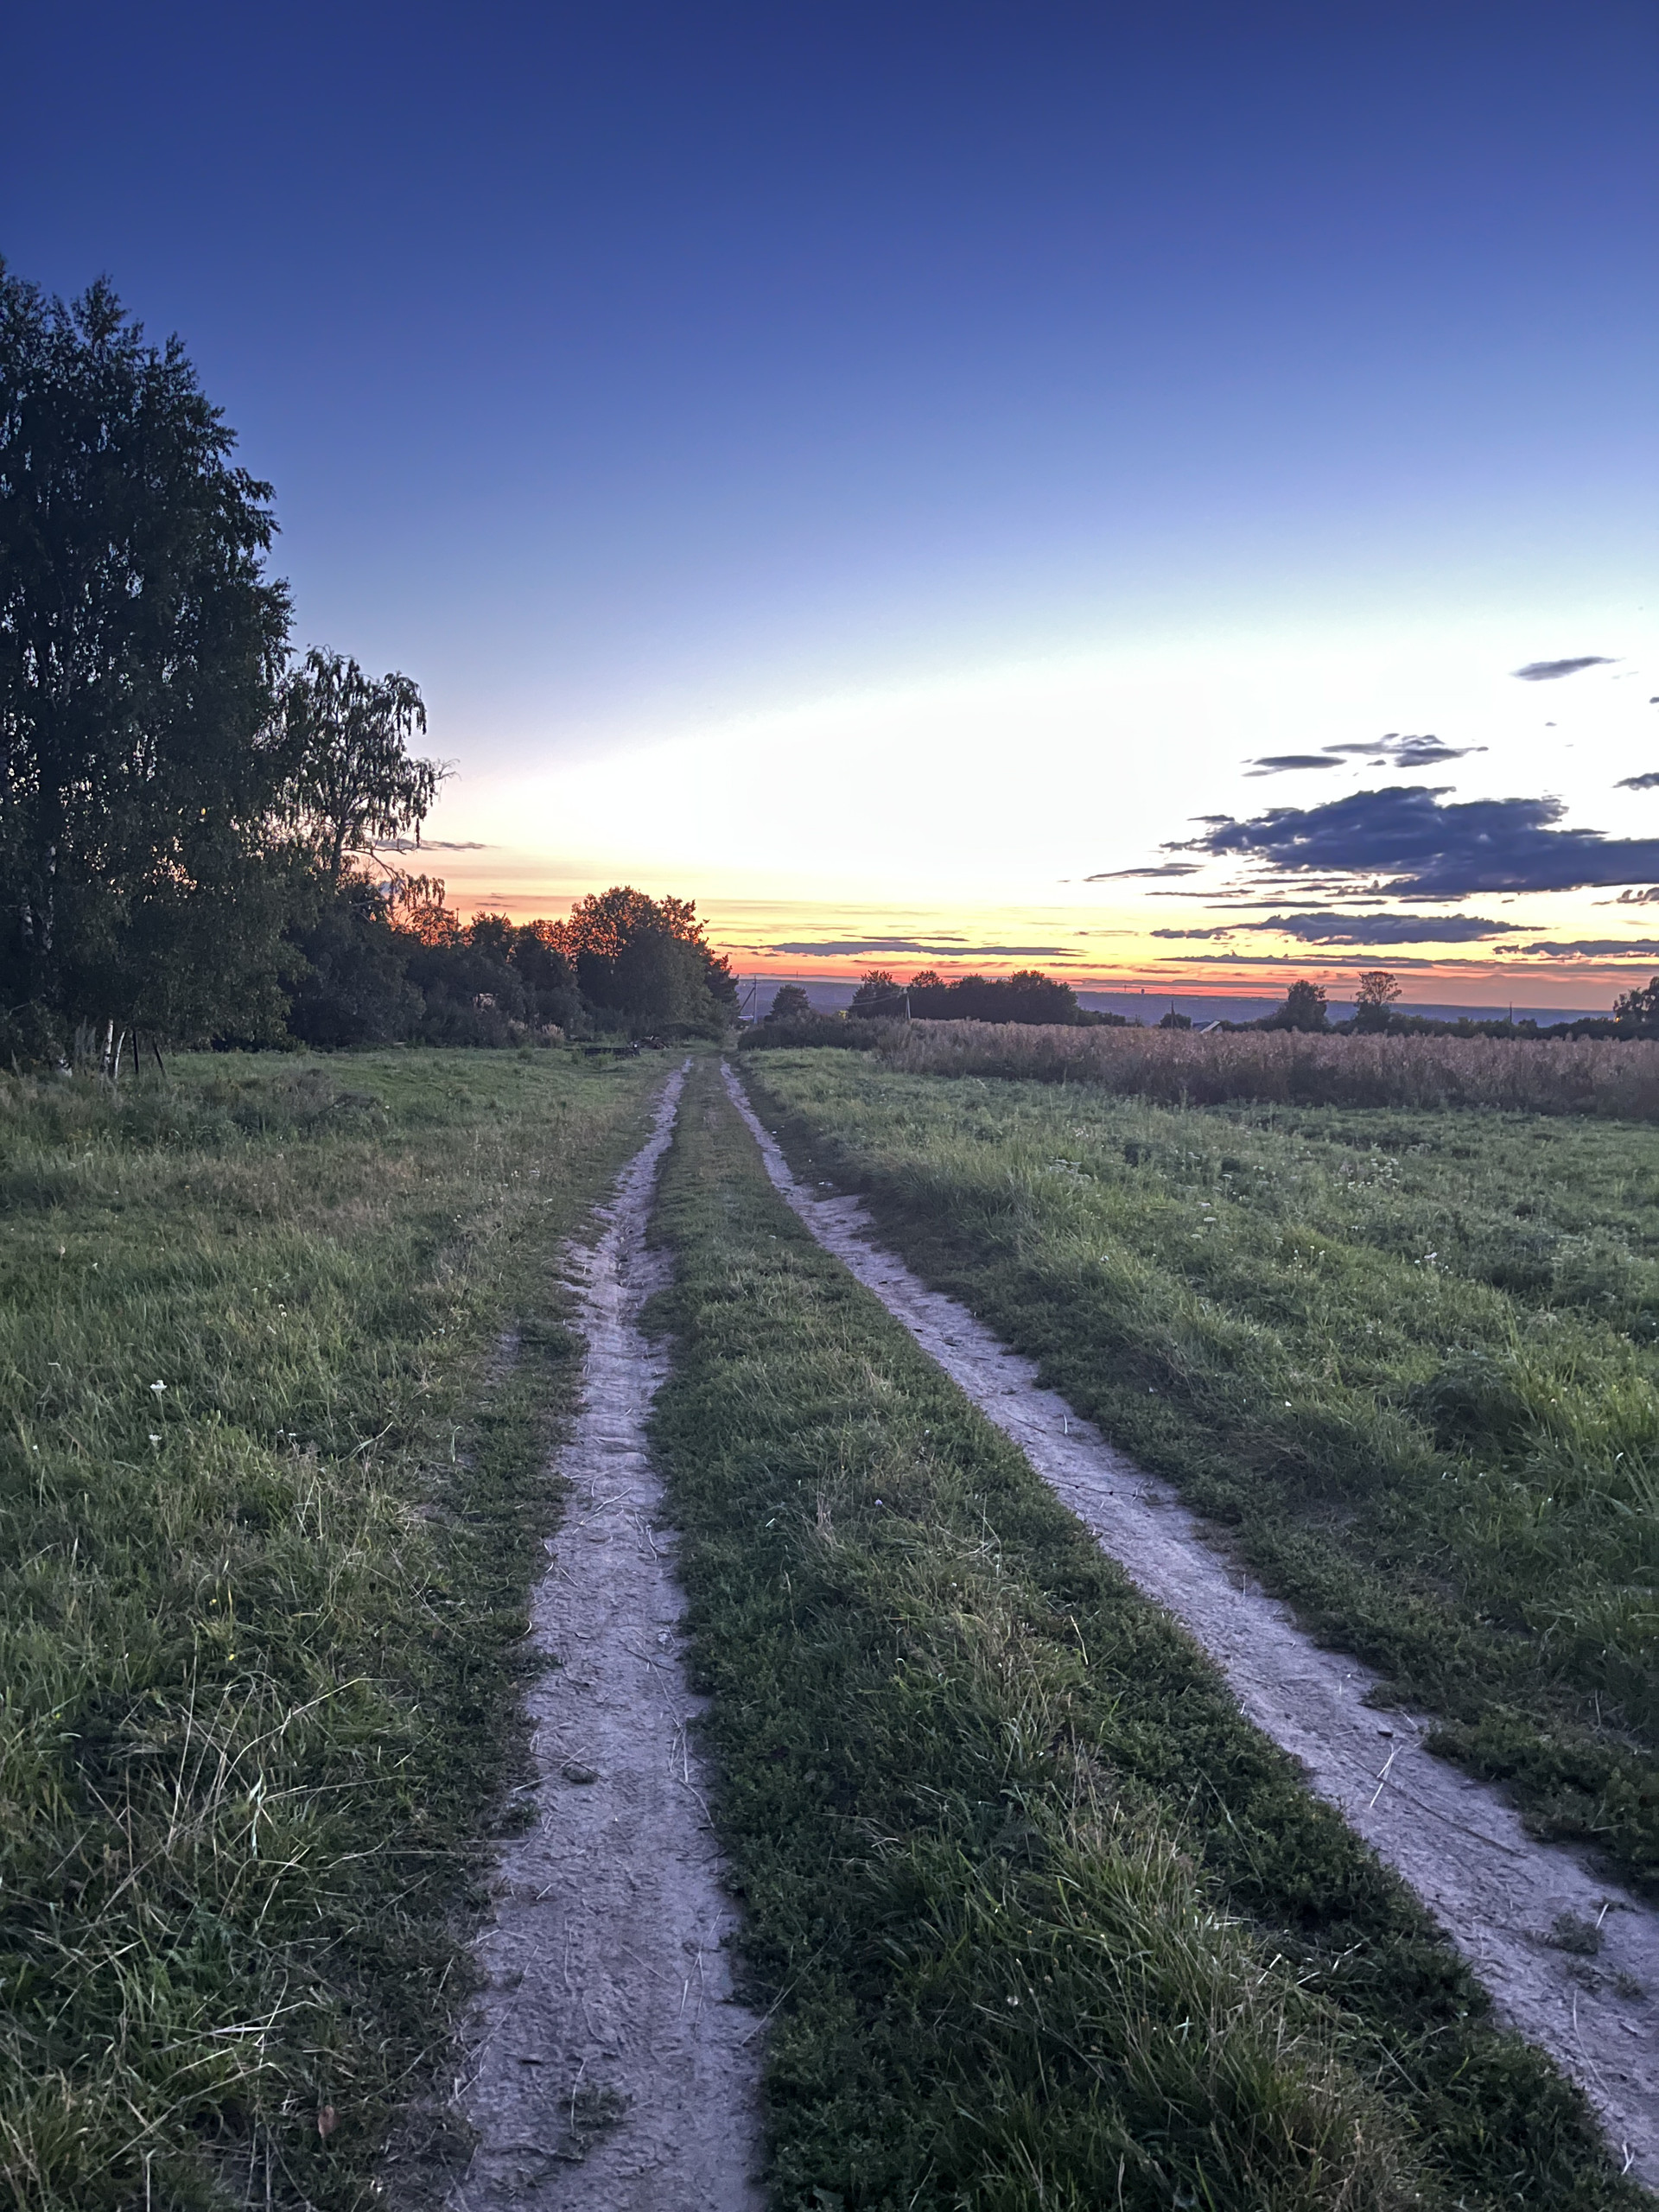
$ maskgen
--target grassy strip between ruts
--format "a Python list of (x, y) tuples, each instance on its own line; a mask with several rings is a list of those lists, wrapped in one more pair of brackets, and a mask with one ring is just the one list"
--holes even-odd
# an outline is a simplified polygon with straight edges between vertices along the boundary
[(1614, 2177), (1577, 2097), (1539, 2056), (1488, 2024), (1483, 1998), (1422, 1914), (1237, 1712), (1203, 1655), (1128, 1586), (1031, 1471), (771, 1192), (753, 1144), (706, 1066), (688, 1090), (656, 1219), (677, 1269), (656, 1312), (676, 1344), (654, 1430), (683, 1542), (693, 1667), (708, 1692), (719, 1828), (749, 1916), (748, 1957), (770, 2025), (768, 2110), (776, 2201), (781, 2208), (1165, 2208), (1601, 2207), (1642, 2201)]
[(1537, 1116), (1331, 1109), (1173, 1108), (1077, 1087), (893, 1074), (844, 1054), (767, 1054), (746, 1071), (799, 1163), (865, 1192), (886, 1236), (926, 1279), (963, 1300), (1141, 1463), (1172, 1478), (1316, 1632), (1377, 1665), (1402, 1698), (1442, 1717), (1441, 1746), (1509, 1786), (1540, 1833), (1594, 1843), (1637, 1885), (1659, 1883), (1659, 1130)]
[(468, 1897), (513, 1752), (526, 1592), (556, 1509), (546, 1446), (579, 1371), (556, 1250), (642, 1135), (660, 1061), (592, 1070), (562, 1054), (394, 1053), (308, 1065), (270, 1060), (185, 1064), (169, 1083), (122, 1096), (82, 1084), (0, 1084), (5, 1236), (0, 1300), (0, 2202), (35, 2212), (120, 2207), (354, 2206), (371, 2201), (389, 2121), (448, 2031)]

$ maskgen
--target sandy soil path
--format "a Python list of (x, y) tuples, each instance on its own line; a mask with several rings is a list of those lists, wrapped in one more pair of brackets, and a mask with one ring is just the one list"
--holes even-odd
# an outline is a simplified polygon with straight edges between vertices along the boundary
[(583, 1280), (579, 1326), (588, 1340), (581, 1414), (559, 1462), (574, 1495), (531, 1609), (535, 1641), (561, 1662), (537, 1678), (528, 1701), (535, 1731), (534, 1825), (502, 1855), (493, 1921), (479, 1948), (486, 1981), (469, 2024), (469, 2071), (456, 2100), (478, 2134), (471, 2164), (450, 2198), (456, 2212), (757, 2212), (759, 2020), (734, 2002), (724, 1942), (734, 1925), (686, 1724), (696, 1710), (677, 1649), (682, 1605), (658, 1481), (645, 1452), (645, 1422), (664, 1367), (636, 1326), (641, 1303), (660, 1284), (662, 1262), (644, 1248), (648, 1211), (684, 1078), (681, 1069), (665, 1090), (651, 1139), (622, 1175), (597, 1246), (575, 1255)]
[[(1246, 1714), (1303, 1764), (1310, 1783), (1409, 1884), (1447, 1930), (1514, 2026), (1548, 2052), (1586, 2090), (1629, 2171), (1659, 2187), (1659, 1915), (1593, 1873), (1573, 1851), (1531, 1840), (1505, 1798), (1423, 1749), (1428, 1719), (1362, 1702), (1380, 1678), (1357, 1660), (1315, 1647), (1276, 1603), (1247, 1584), (1209, 1543), (1171, 1485), (1137, 1469), (1056, 1395), (1039, 1387), (1035, 1364), (1008, 1350), (961, 1305), (931, 1290), (872, 1241), (874, 1224), (857, 1199), (821, 1197), (798, 1182), (727, 1065), (727, 1090), (760, 1144), (770, 1177), (817, 1240), (850, 1268), (981, 1409), (1021, 1447), (1035, 1469), (1141, 1587), (1179, 1619), (1220, 1665)], [(1600, 1929), (1593, 1957), (1560, 1948), (1548, 1939), (1563, 1915)]]

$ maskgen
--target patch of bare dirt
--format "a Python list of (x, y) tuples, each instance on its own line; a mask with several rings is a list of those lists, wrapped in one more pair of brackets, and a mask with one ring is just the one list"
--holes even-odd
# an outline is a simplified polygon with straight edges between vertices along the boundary
[(1586, 2091), (1628, 2169), (1650, 2186), (1659, 2185), (1659, 1916), (1633, 1896), (1602, 1880), (1578, 1852), (1530, 1838), (1504, 1796), (1426, 1751), (1429, 1718), (1363, 1702), (1381, 1678), (1357, 1660), (1316, 1648), (1281, 1607), (1227, 1564), (1169, 1484), (1139, 1470), (1055, 1394), (1039, 1388), (1034, 1363), (1011, 1351), (958, 1303), (930, 1289), (874, 1240), (874, 1222), (856, 1198), (819, 1196), (796, 1180), (728, 1065), (727, 1089), (760, 1145), (771, 1179), (817, 1240), (851, 1269), (985, 1414), (1020, 1446), (1033, 1467), (1143, 1591), (1181, 1622), (1221, 1668), (1246, 1715), (1300, 1762), (1310, 1783), (1413, 1888), (1452, 1938), (1511, 2024), (1548, 2053)]
[(678, 1648), (682, 1600), (659, 1484), (645, 1452), (645, 1418), (664, 1369), (636, 1324), (664, 1264), (644, 1247), (648, 1211), (683, 1080), (683, 1069), (666, 1088), (652, 1137), (623, 1174), (596, 1246), (576, 1255), (587, 1353), (581, 1414), (559, 1464), (572, 1485), (570, 1505), (532, 1605), (533, 1638), (556, 1664), (538, 1676), (528, 1700), (535, 1731), (531, 1827), (502, 1854), (493, 1919), (478, 1948), (486, 1985), (473, 2010), (457, 2104), (477, 2135), (470, 2165), (450, 2195), (454, 2212), (758, 2212), (760, 2020), (734, 2000), (726, 1944), (735, 1925), (688, 1727), (700, 1704), (689, 1692)]

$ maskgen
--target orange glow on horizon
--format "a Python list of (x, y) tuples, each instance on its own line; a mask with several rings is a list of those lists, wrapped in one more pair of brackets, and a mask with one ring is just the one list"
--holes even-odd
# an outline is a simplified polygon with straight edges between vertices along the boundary
[[(1606, 1012), (1618, 994), (1647, 981), (1659, 960), (1548, 960), (1478, 951), (1436, 956), (1431, 947), (1172, 953), (1149, 933), (1166, 917), (1141, 906), (1110, 917), (1076, 906), (989, 907), (876, 906), (865, 895), (846, 900), (698, 897), (693, 880), (658, 881), (656, 870), (638, 871), (632, 880), (652, 896), (691, 896), (714, 947), (763, 993), (785, 982), (854, 984), (871, 968), (888, 969), (902, 984), (924, 968), (951, 978), (970, 973), (1002, 976), (1028, 967), (1060, 977), (1084, 994), (1259, 1001), (1281, 996), (1289, 981), (1304, 976), (1323, 985), (1333, 1001), (1351, 1000), (1363, 969), (1387, 968), (1400, 979), (1407, 1003)], [(463, 918), (493, 911), (518, 923), (542, 918), (563, 919), (578, 898), (616, 879), (565, 874), (530, 854), (431, 849), (423, 856), (445, 882), (449, 902)]]

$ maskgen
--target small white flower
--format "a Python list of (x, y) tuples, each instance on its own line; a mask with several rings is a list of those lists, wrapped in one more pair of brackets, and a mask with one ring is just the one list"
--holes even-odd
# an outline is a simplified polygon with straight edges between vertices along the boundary
[(149, 1435), (149, 1440), (153, 1446), (158, 1447), (162, 1440), (162, 1437), (159, 1433), (150, 1432)]
[(149, 1386), (152, 1393), (159, 1396), (165, 1393), (168, 1386), (163, 1381), (158, 1380), (154, 1382)]

